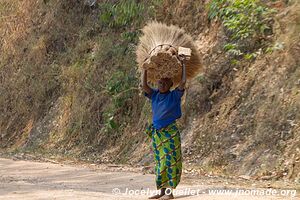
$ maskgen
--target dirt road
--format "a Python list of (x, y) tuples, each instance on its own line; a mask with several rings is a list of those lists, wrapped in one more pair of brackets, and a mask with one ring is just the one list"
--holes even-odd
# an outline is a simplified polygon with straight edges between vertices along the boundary
[[(78, 166), (61, 164), (57, 164), (46, 162), (40, 162), (16, 160), (0, 158), (0, 199), (28, 200), (43, 199), (87, 199), (91, 200), (95, 199), (100, 200), (146, 199), (151, 193), (155, 192), (154, 175), (143, 175), (142, 173), (110, 171), (83, 166)], [(299, 196), (295, 198), (295, 191), (291, 190), (262, 189), (259, 194), (253, 195), (258, 189), (248, 189), (235, 185), (234, 188), (229, 187), (228, 182), (219, 181), (219, 184), (212, 184), (208, 180), (198, 178), (194, 181), (189, 181), (184, 175), (182, 181), (176, 191), (175, 198), (183, 199), (222, 200), (242, 199), (244, 200), (257, 199), (261, 200), (282, 199), (300, 199)], [(271, 194), (272, 191), (278, 194)], [(227, 185), (227, 189), (223, 187)], [(289, 196), (287, 193), (289, 191)]]

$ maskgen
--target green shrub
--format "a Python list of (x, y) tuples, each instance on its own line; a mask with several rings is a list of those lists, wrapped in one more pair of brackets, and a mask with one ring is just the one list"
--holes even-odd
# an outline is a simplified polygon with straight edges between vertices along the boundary
[(134, 87), (135, 84), (136, 86), (137, 80), (136, 78), (126, 74), (127, 73), (120, 71), (118, 71), (113, 74), (112, 75), (108, 81), (106, 86), (107, 90), (112, 97), (113, 99), (114, 104), (116, 108), (119, 108), (123, 106), (126, 99), (130, 98), (131, 94), (130, 88)]
[[(264, 39), (266, 35), (271, 32), (271, 28), (270, 23), (272, 15), (275, 11), (264, 6), (257, 0), (212, 0), (208, 5), (209, 12), (208, 16), (210, 20), (215, 19), (221, 20), (224, 26), (229, 37), (229, 43), (224, 46), (225, 51), (232, 55), (239, 56), (244, 55), (250, 49), (244, 48), (243, 41), (260, 41)], [(250, 58), (255, 57), (255, 54), (251, 55), (245, 56), (249, 59)]]
[(145, 8), (144, 4), (138, 3), (134, 0), (129, 0), (127, 1), (123, 1), (116, 3), (108, 3), (102, 4), (101, 9), (100, 7), (101, 11), (100, 20), (102, 24), (109, 27), (110, 28), (120, 28), (133, 25), (133, 23), (138, 24), (143, 20), (143, 16), (145, 9)]
[(102, 116), (104, 120), (104, 127), (103, 127), (105, 132), (108, 133), (110, 133), (114, 131), (115, 133), (118, 130), (120, 125), (116, 122), (115, 117), (115, 108), (112, 107), (114, 106), (109, 105), (102, 114)]

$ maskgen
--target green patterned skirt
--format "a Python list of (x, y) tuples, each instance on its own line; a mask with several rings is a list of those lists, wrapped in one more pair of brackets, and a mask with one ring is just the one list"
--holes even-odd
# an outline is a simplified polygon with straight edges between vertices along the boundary
[(157, 189), (166, 188), (171, 188), (175, 189), (179, 183), (181, 178), (182, 168), (181, 145), (180, 133), (175, 122), (166, 127), (159, 130), (155, 129), (152, 124), (146, 129), (146, 133), (152, 140), (152, 145), (155, 162), (155, 166), (156, 182)]

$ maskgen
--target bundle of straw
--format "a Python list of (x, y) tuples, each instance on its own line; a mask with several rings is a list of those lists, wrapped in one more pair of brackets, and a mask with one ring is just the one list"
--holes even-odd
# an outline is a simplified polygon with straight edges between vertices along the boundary
[(173, 87), (179, 84), (181, 80), (182, 68), (182, 63), (178, 56), (178, 48), (181, 47), (189, 48), (193, 51), (189, 60), (185, 61), (186, 67), (186, 71), (187, 79), (190, 79), (196, 76), (201, 69), (202, 68), (200, 56), (193, 42), (192, 37), (186, 34), (184, 30), (174, 25), (168, 26), (162, 23), (156, 22), (149, 22), (142, 30), (143, 35), (139, 39), (139, 43), (136, 52), (137, 58), (137, 62), (139, 67), (139, 71), (146, 69), (148, 73), (148, 82), (155, 84), (160, 78), (171, 78), (173, 82)]

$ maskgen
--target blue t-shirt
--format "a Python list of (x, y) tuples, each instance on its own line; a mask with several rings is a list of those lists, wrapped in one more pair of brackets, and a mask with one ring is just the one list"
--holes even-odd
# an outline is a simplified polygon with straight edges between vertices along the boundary
[(152, 89), (152, 91), (151, 95), (150, 95), (145, 92), (144, 95), (150, 99), (151, 99), (152, 103), (153, 124), (154, 128), (159, 129), (160, 129), (167, 126), (172, 123), (177, 119), (181, 117), (182, 113), (181, 112), (181, 98), (184, 94), (184, 90), (180, 90), (177, 88), (175, 89), (166, 93), (160, 93), (158, 89)]

